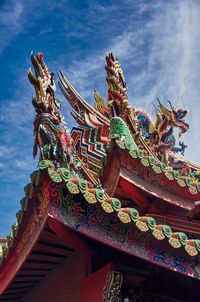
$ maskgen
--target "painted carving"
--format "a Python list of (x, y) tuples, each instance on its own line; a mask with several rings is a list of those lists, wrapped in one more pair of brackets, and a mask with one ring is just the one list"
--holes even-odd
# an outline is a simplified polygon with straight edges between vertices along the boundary
[(44, 62), (42, 54), (38, 53), (36, 57), (32, 52), (31, 56), (31, 60), (34, 68), (35, 76), (29, 68), (28, 77), (32, 85), (34, 86), (36, 95), (33, 97), (32, 102), (35, 109), (36, 113), (34, 124), (34, 129), (35, 141), (33, 149), (33, 156), (36, 157), (38, 146), (40, 150), (40, 160), (51, 160), (63, 165), (68, 162), (70, 157), (72, 154), (72, 143), (61, 113), (61, 104), (60, 100), (55, 97), (56, 87), (54, 79), (54, 74), (49, 72), (47, 67)]

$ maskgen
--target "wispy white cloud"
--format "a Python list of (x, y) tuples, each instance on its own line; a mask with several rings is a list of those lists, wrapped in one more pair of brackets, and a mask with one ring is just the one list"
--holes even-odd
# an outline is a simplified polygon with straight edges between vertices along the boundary
[(21, 19), (24, 9), (24, 7), (22, 2), (18, 0), (14, 1), (10, 0), (12, 1), (6, 1), (4, 5), (1, 7), (0, 14), (0, 38), (1, 42), (0, 47), (0, 54), (3, 52), (6, 47), (15, 36), (21, 31), (22, 25), (22, 17)]
[(8, 26), (14, 26), (19, 24), (19, 20), (21, 15), (23, 11), (23, 6), (21, 2), (17, 1), (10, 1), (10, 3), (6, 2), (4, 7), (3, 8), (0, 13), (1, 21), (1, 25)]
[(0, 158), (2, 157), (6, 158), (5, 157), (11, 156), (9, 155), (15, 151), (15, 148), (7, 145), (6, 147), (6, 145), (2, 145), (1, 147), (0, 145)]
[(102, 94), (106, 95), (106, 88), (105, 71), (104, 66), (105, 64), (104, 59), (105, 55), (112, 51), (115, 54), (121, 59), (127, 62), (128, 60), (133, 58), (136, 50), (134, 43), (137, 37), (135, 33), (130, 31), (125, 31), (120, 35), (110, 40), (110, 46), (103, 49), (97, 52), (94, 52), (83, 60), (72, 61), (70, 65), (66, 66), (63, 61), (63, 68), (71, 80), (75, 88), (86, 98), (91, 101), (94, 89), (98, 89)]

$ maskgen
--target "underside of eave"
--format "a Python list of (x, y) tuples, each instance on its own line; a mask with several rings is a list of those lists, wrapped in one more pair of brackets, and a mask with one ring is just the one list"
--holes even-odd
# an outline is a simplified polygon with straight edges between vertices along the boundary
[(26, 242), (23, 242), (23, 236), (25, 236), (26, 232), (26, 227), (28, 228), (28, 226), (26, 226), (21, 234), (21, 231), (16, 238), (14, 243), (12, 247), (10, 248), (8, 252), (8, 256), (5, 258), (1, 264), (0, 269), (0, 293), (3, 293), (21, 269), (21, 268), (26, 261), (35, 245), (42, 231), (45, 226), (47, 217), (46, 218), (43, 222), (40, 229), (39, 229), (35, 232), (31, 234), (29, 234), (29, 237)]
[(77, 250), (81, 250), (86, 255), (90, 255), (91, 251), (88, 245), (82, 240), (78, 234), (71, 230), (67, 226), (48, 215), (43, 226), (39, 232), (35, 242), (30, 242), (29, 252), (23, 251), (23, 259), (20, 259), (21, 255), (17, 258), (12, 256), (16, 253), (10, 250), (10, 254), (2, 265), (0, 274), (1, 278), (0, 285), (0, 301), (6, 301), (10, 298), (18, 300), (20, 297), (20, 299), (42, 280), (43, 278), (59, 264), (72, 253)]

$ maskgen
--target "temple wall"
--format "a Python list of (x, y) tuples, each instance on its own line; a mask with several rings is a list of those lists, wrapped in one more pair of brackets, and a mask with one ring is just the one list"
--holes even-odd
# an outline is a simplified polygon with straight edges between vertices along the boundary
[(53, 270), (35, 287), (19, 302), (46, 302), (44, 301), (53, 302), (81, 302), (80, 292), (80, 287), (81, 283), (85, 277), (85, 273), (86, 269), (85, 260), (83, 253), (75, 252), (62, 262)]

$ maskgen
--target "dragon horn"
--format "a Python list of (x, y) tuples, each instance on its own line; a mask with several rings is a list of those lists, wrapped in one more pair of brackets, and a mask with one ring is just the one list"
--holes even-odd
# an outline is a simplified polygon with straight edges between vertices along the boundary
[(171, 112), (169, 109), (167, 109), (158, 99), (159, 105), (158, 106), (160, 109), (162, 114), (163, 113), (165, 115), (169, 118), (173, 117), (172, 116), (173, 109)]
[(172, 110), (173, 111), (174, 111), (174, 107), (172, 105), (170, 100), (168, 100), (168, 104), (169, 103)]

